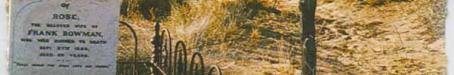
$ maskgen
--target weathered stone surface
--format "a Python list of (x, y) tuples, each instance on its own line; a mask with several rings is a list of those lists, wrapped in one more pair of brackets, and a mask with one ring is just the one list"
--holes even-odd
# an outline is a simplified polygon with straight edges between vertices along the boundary
[(11, 14), (10, 21), (11, 25), (10, 54), (10, 58), (9, 69), (10, 75), (114, 75), (116, 71), (116, 49), (120, 4), (120, 0), (11, 0)]
[(6, 8), (7, 6), (6, 1), (2, 0), (4, 1), (0, 1), (0, 32), (0, 63), (0, 75), (8, 75), (8, 52), (9, 54), (8, 49), (8, 36), (9, 38), (8, 31), (9, 29), (7, 23), (7, 13)]

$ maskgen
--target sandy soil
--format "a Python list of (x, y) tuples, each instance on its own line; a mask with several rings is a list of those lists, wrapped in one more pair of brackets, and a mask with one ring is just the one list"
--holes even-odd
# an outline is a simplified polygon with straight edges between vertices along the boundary
[[(445, 0), (317, 0), (318, 4), (316, 16), (317, 35), (317, 62), (317, 72), (321, 75), (418, 75), (422, 74), (429, 75), (442, 75), (446, 73), (446, 67), (447, 61), (444, 49), (444, 37)], [(164, 28), (169, 29), (174, 33), (175, 39), (183, 40), (189, 44), (189, 49), (194, 50), (200, 46), (203, 56), (207, 59), (206, 63), (212, 65), (219, 65), (226, 75), (287, 75), (300, 74), (301, 64), (302, 44), (299, 40), (301, 31), (299, 18), (300, 14), (298, 10), (298, 0), (250, 0), (257, 1), (243, 6), (235, 7), (235, 5), (242, 5), (230, 0), (219, 0), (221, 4), (216, 4), (216, 1), (207, 1), (201, 0), (200, 5), (205, 7), (198, 7), (193, 5), (193, 10), (173, 10), (178, 12), (173, 13), (168, 17), (169, 19), (163, 22)], [(124, 16), (121, 20), (131, 22), (138, 31), (140, 36), (153, 36), (152, 22), (134, 17), (129, 17)], [(148, 51), (152, 49), (150, 42), (144, 42), (139, 46), (141, 50), (145, 50), (142, 55), (143, 59), (147, 60), (150, 56)], [(120, 46), (120, 56), (128, 57), (128, 50), (132, 47), (129, 42), (123, 42)], [(140, 37), (140, 40), (147, 41), (152, 41), (151, 37)], [(126, 40), (131, 39), (124, 36), (120, 40)], [(202, 42), (202, 45), (197, 45), (197, 42)], [(182, 16), (187, 19), (181, 19)]]

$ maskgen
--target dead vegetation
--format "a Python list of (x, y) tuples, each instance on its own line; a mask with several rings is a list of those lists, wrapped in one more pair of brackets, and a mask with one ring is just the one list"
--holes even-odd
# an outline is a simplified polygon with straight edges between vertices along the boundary
[[(302, 45), (300, 41), (300, 13), (298, 9), (298, 0), (186, 0), (186, 3), (179, 3), (175, 0), (150, 0), (150, 2), (139, 0), (124, 0), (130, 3), (127, 13), (123, 13), (121, 20), (131, 23), (138, 33), (139, 39), (139, 50), (140, 60), (149, 61), (152, 48), (151, 40), (154, 35), (154, 21), (158, 19), (162, 22), (163, 28), (170, 30), (174, 37), (174, 41), (179, 40), (184, 40), (193, 52), (199, 46), (208, 64), (214, 64), (219, 65), (226, 75), (288, 75), (299, 74)], [(353, 75), (386, 74), (428, 74), (430, 75), (446, 73), (445, 66), (447, 61), (443, 49), (443, 25), (445, 14), (445, 0), (317, 0), (318, 4), (316, 18), (318, 49), (317, 55), (318, 65), (317, 72), (322, 75)], [(132, 56), (133, 42), (127, 29), (122, 28), (120, 33), (119, 56), (119, 60), (128, 61)], [(150, 5), (149, 12), (149, 18), (145, 19), (143, 12), (138, 9), (139, 4), (153, 4), (168, 1), (166, 7), (162, 7)], [(163, 11), (159, 9), (164, 9), (169, 11)], [(158, 14), (163, 12), (168, 14)]]

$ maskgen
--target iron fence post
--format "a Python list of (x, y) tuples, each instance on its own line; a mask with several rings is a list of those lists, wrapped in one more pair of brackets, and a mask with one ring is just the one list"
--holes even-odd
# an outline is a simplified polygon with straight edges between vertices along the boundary
[(315, 30), (315, 18), (316, 4), (316, 0), (300, 0), (300, 10), (302, 14), (302, 40), (305, 45), (303, 53), (303, 61), (302, 65), (303, 69), (302, 74), (305, 75), (316, 75), (316, 49)]

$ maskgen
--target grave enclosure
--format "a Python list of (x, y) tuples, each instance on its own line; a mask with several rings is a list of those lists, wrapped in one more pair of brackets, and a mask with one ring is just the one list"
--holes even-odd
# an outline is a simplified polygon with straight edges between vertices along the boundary
[(137, 34), (136, 36), (135, 30), (129, 23), (122, 21), (121, 22), (120, 26), (126, 26), (131, 33), (131, 34), (134, 39), (134, 44), (135, 44), (133, 57), (132, 62), (124, 61), (118, 61), (117, 75), (151, 75), (149, 74), (156, 75), (222, 75), (222, 70), (216, 65), (212, 65), (208, 66), (203, 62), (205, 62), (200, 52), (190, 53), (189, 49), (187, 49), (186, 44), (182, 41), (177, 41), (174, 46), (172, 42), (173, 38), (171, 34), (168, 30), (164, 29), (160, 29), (160, 23), (158, 22), (154, 24), (155, 28), (155, 35), (153, 36), (154, 40), (152, 41), (154, 48), (151, 53), (152, 61), (143, 61), (137, 59), (138, 45)]
[[(154, 47), (152, 55), (153, 60), (150, 62), (140, 62), (136, 59), (137, 53), (137, 43), (138, 41), (133, 28), (126, 22), (119, 22), (121, 0), (11, 0), (10, 16), (9, 21), (10, 32), (9, 62), (9, 66), (8, 70), (10, 75), (142, 75), (147, 74), (164, 75), (179, 75), (183, 74), (196, 75), (210, 75), (214, 73), (218, 75), (222, 75), (221, 69), (215, 65), (206, 68), (201, 54), (197, 52), (193, 53), (189, 53), (185, 46), (184, 42), (179, 41), (174, 45), (172, 45), (172, 38), (170, 32), (162, 31), (158, 21), (155, 25), (155, 34), (153, 43)], [(118, 30), (120, 25), (128, 26), (135, 39), (136, 44), (134, 57), (134, 61), (130, 62), (120, 62), (116, 61), (118, 34)], [(315, 57), (315, 45), (310, 45), (315, 43), (315, 37), (314, 33), (313, 22), (303, 22), (304, 26), (302, 26), (304, 39), (303, 42), (308, 42), (307, 48), (311, 51), (306, 55), (309, 66), (304, 67), (306, 75), (315, 74), (315, 65), (315, 59), (309, 59)], [(303, 18), (312, 18), (307, 21), (313, 21), (313, 15), (307, 14)], [(311, 8), (302, 8), (307, 12), (316, 12)], [(315, 2), (311, 5), (315, 10)], [(147, 68), (139, 70), (139, 67)], [(152, 72), (144, 72), (142, 71), (151, 71)]]

